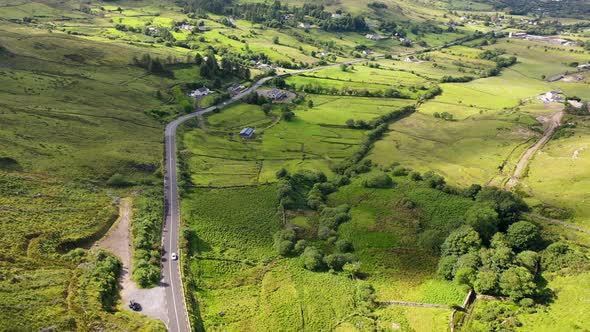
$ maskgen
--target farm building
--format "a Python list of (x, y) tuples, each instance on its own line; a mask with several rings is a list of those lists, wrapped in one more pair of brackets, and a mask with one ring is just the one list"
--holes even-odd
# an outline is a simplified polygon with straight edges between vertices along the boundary
[(255, 130), (253, 128), (247, 127), (242, 129), (239, 134), (241, 138), (251, 138), (254, 134)]
[(206, 87), (202, 87), (200, 88), (195, 90), (190, 93), (189, 95), (196, 98), (205, 96), (210, 94), (213, 93), (213, 92)]
[(244, 86), (237, 83), (235, 83), (228, 87), (226, 91), (232, 95), (234, 95), (238, 93), (243, 89), (244, 89)]
[(375, 53), (371, 50), (363, 50), (362, 53), (364, 55), (371, 55)]
[(406, 57), (404, 61), (409, 63), (413, 63), (420, 62), (420, 60), (418, 60), (415, 56), (411, 55), (407, 57)]
[(372, 40), (375, 40), (376, 41), (381, 39), (382, 37), (380, 35), (376, 34), (369, 34), (365, 35), (365, 38)]
[(287, 92), (276, 88), (273, 89), (267, 93), (267, 97), (273, 100), (282, 100), (288, 97)]
[(274, 68), (271, 65), (260, 62), (257, 62), (256, 64), (256, 68), (260, 70), (271, 70)]
[(303, 29), (307, 29), (311, 28), (311, 25), (308, 23), (300, 23), (298, 26), (298, 27)]
[(192, 25), (188, 24), (181, 24), (179, 27), (180, 30), (191, 31), (192, 31), (194, 27)]
[(556, 102), (561, 103), (565, 102), (565, 99), (556, 91), (550, 91), (546, 93), (537, 98), (545, 103)]

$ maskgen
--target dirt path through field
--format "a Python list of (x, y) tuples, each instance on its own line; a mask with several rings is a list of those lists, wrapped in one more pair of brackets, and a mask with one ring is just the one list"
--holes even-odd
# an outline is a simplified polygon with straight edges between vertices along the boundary
[(547, 143), (555, 132), (560, 126), (564, 113), (563, 111), (558, 111), (550, 116), (548, 119), (548, 126), (540, 140), (536, 143), (523, 154), (518, 162), (514, 172), (506, 184), (506, 189), (509, 190), (517, 185), (530, 161), (530, 160), (536, 153), (539, 150)]
[(122, 272), (119, 281), (119, 288), (123, 306), (126, 310), (130, 310), (127, 305), (131, 299), (137, 302), (142, 306), (141, 313), (146, 315), (152, 318), (161, 320), (167, 324), (167, 312), (163, 287), (157, 287), (150, 289), (140, 289), (131, 279), (131, 258), (132, 256), (131, 245), (130, 222), (132, 214), (132, 198), (125, 198), (120, 201), (119, 217), (105, 236), (94, 245), (94, 248), (100, 248), (111, 252), (120, 258), (123, 265)]

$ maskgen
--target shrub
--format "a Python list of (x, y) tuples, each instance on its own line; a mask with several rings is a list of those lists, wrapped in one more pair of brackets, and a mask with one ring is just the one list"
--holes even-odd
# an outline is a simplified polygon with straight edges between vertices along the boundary
[(584, 254), (574, 250), (571, 246), (563, 242), (557, 242), (548, 246), (541, 254), (541, 265), (544, 271), (555, 272), (565, 268), (575, 271), (582, 271), (588, 269), (590, 266), (588, 258)]
[(455, 265), (459, 257), (455, 256), (445, 256), (440, 259), (438, 266), (437, 274), (441, 277), (447, 280), (452, 280), (454, 276), (454, 271)]
[(481, 244), (481, 240), (478, 233), (470, 226), (465, 225), (456, 230), (449, 235), (446, 239), (441, 248), (442, 250), (442, 254), (445, 256), (453, 255), (458, 256), (465, 254), (472, 251), (476, 251), (480, 248)]
[(369, 176), (368, 178), (363, 181), (363, 186), (367, 188), (391, 188), (394, 184), (394, 183), (390, 176), (383, 172), (380, 172)]
[(284, 168), (280, 168), (275, 174), (277, 179), (282, 179), (288, 177), (289, 175), (288, 171)]
[(540, 260), (540, 255), (536, 252), (527, 250), (520, 253), (516, 256), (515, 260), (516, 264), (526, 268), (534, 275), (538, 273)]
[(344, 253), (353, 252), (354, 250), (353, 246), (351, 242), (343, 239), (342, 239), (335, 242), (335, 246), (339, 252)]
[(485, 270), (478, 272), (473, 285), (476, 292), (484, 294), (488, 294), (492, 295), (498, 293), (498, 274), (493, 271)]
[(456, 274), (455, 272), (454, 282), (460, 285), (465, 285), (472, 286), (476, 278), (476, 270), (472, 268), (466, 267), (457, 270)]
[(309, 270), (314, 271), (320, 270), (324, 267), (323, 262), (323, 256), (322, 252), (318, 249), (314, 247), (306, 247), (302, 255), (304, 259), (304, 267)]
[(422, 176), (419, 172), (415, 171), (413, 171), (409, 173), (409, 178), (413, 181), (420, 181), (422, 180)]
[(129, 181), (122, 175), (118, 173), (114, 173), (107, 181), (107, 185), (114, 187), (124, 187), (128, 186), (133, 185), (133, 183)]
[(487, 206), (475, 205), (467, 211), (465, 215), (465, 222), (476, 230), (482, 239), (487, 243), (491, 238), (497, 231), (499, 221), (498, 214), (493, 208)]
[(526, 221), (520, 221), (509, 226), (508, 230), (506, 235), (507, 239), (512, 247), (518, 250), (524, 250), (532, 248), (538, 245), (540, 241), (540, 233), (538, 227), (534, 224), (530, 222)]
[(297, 241), (295, 245), (294, 246), (294, 251), (299, 254), (302, 254), (307, 246), (308, 246), (308, 242), (306, 240), (302, 239), (302, 240)]
[(500, 281), (499, 283), (502, 293), (517, 301), (523, 298), (528, 297), (534, 294), (536, 289), (532, 274), (524, 267), (511, 267), (500, 275)]
[(393, 176), (406, 176), (409, 174), (410, 170), (407, 168), (401, 166), (397, 166), (393, 168), (392, 173)]

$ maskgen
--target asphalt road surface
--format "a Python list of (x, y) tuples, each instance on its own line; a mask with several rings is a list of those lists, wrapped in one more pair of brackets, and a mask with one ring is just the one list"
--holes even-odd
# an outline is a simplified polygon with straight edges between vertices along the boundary
[[(179, 233), (180, 215), (177, 177), (176, 142), (176, 131), (179, 125), (188, 120), (213, 111), (218, 108), (222, 108), (237, 101), (258, 89), (262, 85), (275, 77), (267, 77), (259, 80), (247, 89), (226, 101), (214, 106), (180, 117), (167, 125), (165, 132), (165, 213), (166, 217), (163, 232), (162, 277), (162, 284), (165, 289), (165, 300), (167, 304), (168, 318), (166, 323), (169, 331), (174, 332), (185, 332), (192, 331), (191, 328), (186, 305), (180, 269), (180, 260), (185, 258), (179, 255), (179, 261), (173, 261), (169, 258), (173, 252), (179, 254)], [(315, 71), (344, 64), (350, 65), (368, 60), (366, 59), (357, 59), (352, 61), (279, 74), (278, 76), (288, 76)], [(434, 48), (439, 49), (454, 45), (458, 42), (453, 42), (448, 44)], [(409, 53), (400, 56), (413, 54)]]

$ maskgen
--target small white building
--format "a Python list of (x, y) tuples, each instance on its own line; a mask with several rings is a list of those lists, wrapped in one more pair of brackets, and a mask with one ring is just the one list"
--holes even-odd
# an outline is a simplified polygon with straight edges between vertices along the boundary
[(545, 103), (549, 103), (554, 102), (561, 103), (565, 102), (565, 98), (558, 93), (560, 92), (554, 91), (550, 91), (538, 97), (536, 97), (540, 100)]
[(267, 71), (271, 70), (274, 68), (270, 65), (265, 63), (259, 62), (258, 61), (255, 65), (257, 69)]
[(380, 35), (376, 34), (367, 34), (366, 33), (365, 38), (372, 40), (377, 41), (383, 38)]
[(311, 25), (308, 23), (301, 22), (303, 23), (299, 23), (298, 27), (303, 29), (307, 29), (311, 28)]
[(190, 93), (189, 96), (196, 98), (200, 98), (208, 95), (212, 93), (214, 93), (206, 87), (202, 87), (200, 88), (195, 90)]
[(183, 24), (179, 26), (179, 28), (180, 30), (189, 31), (189, 32), (193, 30), (194, 26), (193, 26), (189, 24)]

